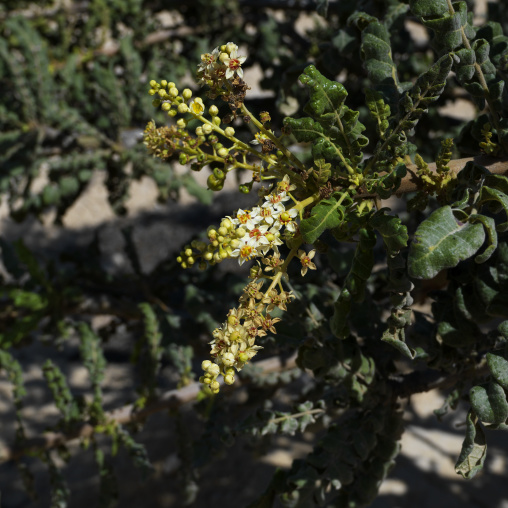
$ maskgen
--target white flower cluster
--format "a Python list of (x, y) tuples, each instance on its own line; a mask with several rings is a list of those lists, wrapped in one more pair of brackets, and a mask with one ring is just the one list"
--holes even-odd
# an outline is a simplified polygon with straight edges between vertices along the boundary
[[(294, 208), (287, 210), (284, 204), (290, 198), (285, 191), (271, 193), (264, 198), (264, 203), (250, 210), (238, 210), (235, 218), (228, 217), (236, 227), (245, 229), (246, 233), (237, 240), (236, 248), (231, 252), (230, 257), (238, 258), (239, 265), (254, 257), (264, 257), (271, 250), (278, 253), (278, 246), (282, 244), (281, 235), (281, 228), (284, 227), (293, 234), (297, 227), (295, 220), (299, 212)], [(286, 175), (284, 182), (289, 184), (289, 179)]]
[(200, 78), (200, 83), (203, 84), (209, 80), (215, 78), (221, 78), (232, 79), (236, 73), (241, 79), (243, 76), (243, 70), (241, 66), (246, 60), (246, 56), (238, 56), (238, 46), (232, 42), (228, 42), (227, 44), (216, 48), (210, 53), (201, 54), (201, 63), (198, 67), (198, 78)]

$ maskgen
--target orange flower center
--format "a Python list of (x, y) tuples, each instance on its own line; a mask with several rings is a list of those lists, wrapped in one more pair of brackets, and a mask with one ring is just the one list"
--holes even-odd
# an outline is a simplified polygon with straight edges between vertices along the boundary
[(232, 70), (236, 70), (241, 67), (241, 64), (239, 60), (237, 59), (230, 59), (229, 64), (229, 68)]
[(259, 238), (263, 236), (263, 233), (259, 230), (261, 229), (256, 228), (252, 230), (251, 230), (249, 234), (249, 235), (251, 238), (256, 237), (254, 238)]
[(253, 255), (253, 247), (248, 245), (244, 245), (240, 250), (240, 256), (243, 258), (248, 258)]
[(250, 213), (246, 213), (244, 214), (238, 215), (238, 221), (242, 224), (246, 224), (249, 219), (251, 218)]

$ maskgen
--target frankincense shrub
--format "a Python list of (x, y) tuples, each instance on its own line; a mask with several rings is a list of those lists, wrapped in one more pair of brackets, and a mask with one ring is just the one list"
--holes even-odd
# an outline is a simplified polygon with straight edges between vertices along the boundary
[[(35, 452), (49, 467), (54, 489), (53, 504), (64, 502), (67, 493), (52, 455), (75, 436), (92, 449), (101, 474), (101, 497), (106, 505), (115, 498), (114, 471), (96, 436), (110, 436), (114, 447), (123, 446), (141, 467), (149, 467), (149, 457), (124, 424), (140, 422), (162, 407), (176, 410), (182, 402), (197, 398), (196, 410), (206, 422), (202, 435), (192, 436), (177, 417), (186, 501), (191, 503), (199, 485), (198, 468), (214, 460), (220, 449), (245, 435), (257, 440), (274, 433), (294, 434), (311, 428), (315, 435), (314, 450), (287, 470), (279, 470), (250, 507), (369, 506), (396, 460), (404, 427), (401, 402), (412, 394), (441, 387), (449, 391), (438, 417), (455, 408), (461, 399), (468, 405), (463, 445), (455, 466), (457, 474), (470, 479), (482, 469), (486, 456), (486, 429), (508, 429), (508, 239), (508, 93), (505, 89), (508, 69), (508, 38), (504, 34), (508, 21), (495, 6), (489, 6), (493, 20), (476, 27), (467, 3), (442, 0), (361, 2), (362, 11), (346, 2), (317, 1), (320, 14), (329, 18), (311, 34), (305, 61), (290, 62), (290, 49), (265, 47), (250, 46), (249, 30), (204, 49), (193, 65), (197, 86), (180, 84), (183, 76), (151, 69), (148, 94), (156, 111), (144, 130), (143, 143), (162, 167), (177, 162), (195, 172), (206, 171), (209, 192), (224, 192), (225, 182), (235, 178), (244, 203), (183, 245), (170, 267), (162, 263), (147, 279), (143, 274), (129, 232), (125, 233), (127, 251), (147, 297), (131, 311), (144, 330), (131, 358), (141, 366), (137, 400), (121, 414), (104, 410), (102, 388), (107, 363), (103, 352), (108, 331), (98, 333), (76, 316), (65, 328), (80, 337), (80, 354), (91, 379), (92, 393), (88, 399), (76, 399), (62, 371), (49, 359), (42, 368), (61, 415), (58, 437)], [(23, 395), (22, 367), (8, 347), (19, 345), (49, 307), (64, 309), (81, 298), (71, 269), (57, 277), (65, 292), (56, 289), (54, 269), (44, 269), (22, 243), (12, 251), (2, 242), (2, 258), (12, 277), (30, 285), (10, 288), (7, 296), (19, 307), (28, 308), (23, 326), (2, 335), (1, 365), (13, 382), (19, 429), (17, 459), (34, 449), (27, 447), (22, 416)], [(251, 55), (274, 70), (265, 76), (278, 99), (270, 104), (248, 103), (251, 85), (245, 77)], [(445, 117), (440, 106), (458, 95), (476, 106), (476, 118), (462, 122)], [(179, 374), (179, 391), (160, 397), (161, 359), (168, 359)], [(210, 331), (206, 347), (172, 310), (180, 298), (186, 315)], [(286, 388), (295, 407), (270, 407), (267, 400)], [(431, 49), (406, 29), (418, 23), (429, 29)], [(225, 410), (239, 404), (232, 396), (238, 389), (247, 392), (241, 419)], [(220, 270), (229, 263), (249, 266), (245, 279)], [(259, 28), (260, 40), (276, 37), (267, 27)], [(179, 288), (178, 298), (167, 297), (169, 284)], [(88, 277), (99, 281), (101, 274), (89, 268)], [(190, 336), (186, 344), (177, 338), (179, 333)], [(241, 3), (230, 8), (239, 14)]]

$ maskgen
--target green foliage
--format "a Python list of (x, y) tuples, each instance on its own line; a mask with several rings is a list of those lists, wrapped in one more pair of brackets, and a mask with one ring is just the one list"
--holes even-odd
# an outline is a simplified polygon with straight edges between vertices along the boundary
[[(228, 0), (169, 3), (114, 0), (57, 5), (7, 2), (0, 7), (0, 191), (12, 219), (26, 224), (33, 218), (65, 228), (67, 212), (93, 183), (103, 179), (112, 211), (125, 215), (133, 182), (148, 178), (156, 185), (160, 205), (178, 198), (182, 189), (212, 209), (172, 208), (182, 232), (171, 232), (178, 262), (166, 257), (152, 269), (145, 268), (137, 228), (121, 226), (125, 270), (108, 267), (99, 228), (60, 251), (43, 252), (35, 237), (6, 228), (1, 237), (0, 371), (11, 384), (17, 431), (12, 453), (29, 492), (33, 495), (32, 463), (40, 459), (49, 473), (52, 506), (67, 507), (72, 492), (64, 479), (71, 455), (81, 455), (65, 442), (78, 436), (84, 449), (90, 447), (98, 476), (98, 506), (115, 506), (124, 486), (116, 466), (126, 452), (144, 476), (154, 472), (146, 449), (136, 434), (151, 414), (164, 409), (177, 437), (181, 502), (206, 504), (198, 487), (225, 448), (245, 442), (258, 454), (271, 447), (279, 434), (312, 440), (313, 451), (279, 472), (250, 507), (369, 506), (395, 463), (405, 422), (398, 400), (430, 388), (436, 371), (450, 390), (438, 417), (456, 408), (460, 400), (468, 405), (463, 444), (455, 469), (468, 480), (484, 467), (488, 430), (508, 430), (508, 179), (505, 175), (508, 150), (508, 23), (500, 8), (489, 4), (490, 21), (476, 27), (466, 3), (441, 0), (314, 2), (320, 20), (304, 34), (294, 23), (308, 3), (298, 2), (271, 9)], [(198, 271), (233, 256), (237, 246), (256, 236), (260, 221), (244, 225), (248, 233), (232, 237), (234, 213), (217, 223), (217, 203), (192, 172), (210, 167), (209, 188), (221, 191), (234, 169), (241, 192), (260, 191), (260, 205), (280, 196), (269, 230), (246, 289), (241, 272), (221, 267)], [(57, 443), (41, 449), (31, 437), (23, 407), (30, 401), (32, 371), (42, 372), (59, 417), (48, 430), (59, 433)], [(244, 71), (228, 78), (201, 70), (206, 93), (188, 79), (212, 47), (232, 58), (232, 50), (219, 46), (234, 40), (246, 56)], [(119, 339), (132, 364), (133, 387), (113, 399), (125, 408), (109, 408), (111, 364)], [(482, 113), (467, 121), (449, 117), (439, 108), (460, 96)], [(217, 366), (226, 385), (240, 377), (241, 388), (214, 388), (208, 369), (197, 384), (200, 363)], [(191, 222), (209, 216), (216, 222), (206, 236), (191, 237)], [(201, 115), (186, 113), (183, 85), (192, 88), (192, 99), (203, 98)], [(250, 66), (259, 70), (266, 97), (251, 99)], [(430, 45), (409, 31), (408, 17), (431, 31)], [(71, 372), (74, 361), (88, 375), (87, 383), (77, 388)], [(44, 345), (46, 359), (34, 366), (30, 354)], [(163, 98), (170, 79), (178, 87), (176, 99)], [(235, 369), (220, 361), (227, 346), (232, 350)], [(203, 362), (211, 332), (214, 339), (211, 361)], [(268, 256), (266, 242), (282, 244)], [(164, 114), (170, 105), (181, 123)], [(249, 364), (247, 351), (263, 358)], [(483, 155), (466, 164), (462, 156)], [(413, 297), (427, 310), (414, 310)], [(283, 231), (277, 221), (292, 224)]]

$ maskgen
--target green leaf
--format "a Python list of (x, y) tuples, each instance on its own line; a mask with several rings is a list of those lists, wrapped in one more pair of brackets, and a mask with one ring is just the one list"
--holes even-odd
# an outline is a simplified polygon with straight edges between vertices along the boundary
[(415, 233), (415, 237), (410, 247), (408, 259), (408, 268), (410, 276), (419, 279), (431, 279), (443, 269), (455, 267), (459, 262), (469, 258), (477, 252), (485, 240), (485, 232), (481, 224), (461, 224), (457, 222), (450, 206), (444, 206), (434, 212), (424, 221), (420, 225)]
[(487, 363), (490, 371), (495, 380), (505, 389), (508, 390), (508, 360), (501, 356), (497, 354), (493, 353), (487, 353)]
[(343, 222), (345, 215), (345, 207), (352, 202), (347, 194), (334, 193), (330, 198), (321, 201), (312, 209), (310, 217), (301, 221), (300, 226), (300, 231), (305, 242), (312, 244), (318, 239), (325, 230), (334, 228), (338, 226)]
[(408, 239), (408, 235), (406, 226), (402, 224), (399, 217), (385, 214), (385, 211), (390, 209), (380, 209), (370, 220), (370, 225), (380, 233), (386, 246), (389, 255), (392, 256), (396, 255), (399, 251), (407, 246)]
[(348, 93), (342, 84), (327, 79), (312, 65), (306, 67), (299, 80), (309, 89), (310, 96), (308, 104), (304, 108), (305, 113), (313, 118), (315, 122), (310, 117), (299, 119), (285, 118), (284, 125), (292, 131), (298, 141), (314, 143), (312, 151), (315, 160), (323, 157), (329, 160), (340, 160), (344, 163), (354, 164), (360, 162), (362, 157), (362, 150), (368, 143), (368, 139), (360, 133), (365, 129), (364, 125), (358, 122), (359, 112), (349, 109), (344, 103)]
[(487, 447), (484, 432), (482, 427), (474, 413), (470, 412), (467, 416), (466, 421), (466, 434), (459, 457), (455, 466), (455, 471), (466, 479), (471, 479), (482, 469), (486, 455)]
[(362, 33), (361, 55), (370, 80), (378, 92), (381, 92), (389, 104), (396, 104), (400, 90), (396, 67), (392, 59), (392, 54), (390, 42), (390, 37), (387, 29), (382, 23), (375, 21), (366, 26)]
[[(498, 203), (504, 210), (508, 218), (508, 196), (503, 192), (497, 189), (492, 188), (487, 186), (483, 186), (481, 190), (479, 203), (483, 204), (490, 201), (494, 201)], [(496, 228), (498, 231), (503, 232), (508, 229), (508, 221), (497, 225)]]
[(478, 222), (482, 224), (487, 234), (488, 245), (485, 249), (483, 253), (479, 254), (475, 257), (475, 262), (480, 264), (486, 262), (490, 258), (497, 248), (498, 244), (498, 238), (496, 230), (496, 225), (494, 219), (490, 217), (483, 215), (475, 214), (470, 216), (469, 220), (472, 223)]
[(452, 15), (447, 8), (445, 12), (441, 12), (437, 14), (441, 9), (442, 2), (437, 3), (431, 2), (435, 8), (434, 12), (425, 14), (423, 8), (417, 9), (422, 17), (422, 21), (425, 26), (433, 31), (435, 36), (433, 40), (434, 46), (438, 49), (447, 51), (451, 51), (463, 44), (463, 35), (468, 39), (474, 38), (475, 34), (474, 29), (469, 25), (467, 15), (467, 6), (465, 2), (454, 3), (454, 7), (458, 5), (458, 11), (454, 11)]
[(508, 416), (508, 404), (506, 400), (506, 395), (502, 387), (495, 382), (491, 382), (486, 389), (484, 386), (476, 386), (472, 387), (469, 393), (470, 401), (471, 405), (481, 421), (483, 422), (497, 425), (505, 422)]
[(448, 13), (448, 6), (446, 0), (409, 0), (410, 8), (414, 15), (419, 16), (441, 16)]

